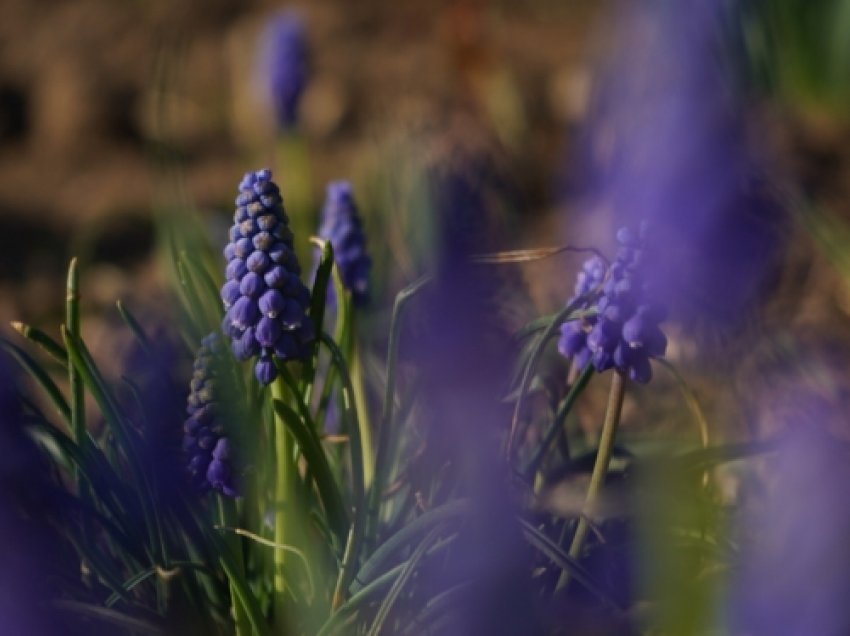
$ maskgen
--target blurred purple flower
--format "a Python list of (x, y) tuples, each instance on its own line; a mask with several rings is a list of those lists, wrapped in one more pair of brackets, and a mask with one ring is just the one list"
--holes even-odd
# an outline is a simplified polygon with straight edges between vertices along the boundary
[(309, 54), (305, 26), (300, 15), (292, 11), (281, 11), (273, 16), (268, 22), (261, 37), (258, 66), (258, 72), (279, 126), (284, 130), (293, 128), (297, 125), (299, 104), (309, 79)]
[(747, 63), (740, 56), (739, 33), (731, 28), (738, 5), (703, 0), (686, 3), (652, 2), (626, 7), (614, 62), (602, 72), (582, 150), (590, 173), (579, 175), (597, 203), (613, 209), (618, 223), (633, 225), (645, 218), (653, 229), (646, 261), (660, 300), (689, 318), (698, 316), (721, 324), (735, 322), (768, 285), (783, 244), (785, 214), (764, 183), (765, 166), (750, 140), (755, 136), (747, 110), (753, 110), (742, 89), (737, 68)]
[[(428, 173), (436, 242), (432, 282), (421, 291), (410, 314), (422, 322), (411, 347), (403, 342), (404, 351), (419, 371), (416, 380), (418, 399), (416, 422), (425, 441), (417, 472), (427, 480), (444, 473), (452, 475), (456, 491), (469, 498), (470, 508), (444, 567), (424, 569), (421, 582), (429, 598), (461, 583), (466, 588), (462, 599), (443, 618), (440, 634), (538, 634), (540, 621), (534, 610), (526, 547), (517, 520), (518, 505), (510, 486), (510, 471), (500, 458), (499, 445), (510, 412), (499, 396), (507, 378), (512, 344), (498, 310), (498, 291), (506, 285), (498, 268), (476, 265), (470, 256), (491, 250), (501, 242), (498, 193), (505, 189), (489, 168), (488, 158), (458, 152)], [(448, 494), (437, 491), (432, 506)]]
[(56, 486), (50, 481), (50, 470), (26, 429), (25, 416), (16, 385), (3, 356), (0, 360), (0, 547), (3, 563), (0, 574), (0, 632), (41, 636), (59, 633), (80, 634), (75, 620), (73, 627), (46, 602), (60, 595), (59, 589), (53, 589), (61, 578), (71, 576), (77, 563), (67, 557), (74, 552), (66, 541), (55, 532), (53, 525), (75, 523), (66, 516), (57, 496)]
[(742, 561), (732, 581), (731, 600), (732, 633), (779, 636), (840, 636), (850, 633), (850, 609), (845, 602), (850, 579), (850, 446), (827, 432), (829, 425), (837, 423), (846, 430), (847, 418), (825, 399), (800, 391), (792, 391), (781, 399), (793, 405), (793, 413), (786, 423), (790, 432), (784, 436), (777, 454), (767, 458), (761, 473), (766, 488), (752, 491), (754, 498), (744, 497), (744, 513), (740, 520), (737, 541), (741, 549)]
[(283, 360), (302, 358), (309, 354), (308, 344), (314, 339), (313, 323), (306, 314), (310, 300), (310, 293), (300, 279), (301, 270), (293, 245), (293, 238), (278, 186), (272, 181), (270, 169), (247, 173), (240, 184), (233, 225), (230, 230), (230, 241), (223, 251), (227, 260), (226, 281), (221, 290), (221, 295), (226, 311), (222, 327), (224, 334), (231, 339), (233, 354), (242, 362), (259, 355), (254, 374), (262, 385), (269, 385), (278, 375), (271, 355)]
[[(140, 433), (140, 453), (143, 462), (156, 467), (149, 475), (159, 504), (165, 506), (182, 505), (182, 490), (174, 485), (183, 483), (184, 469), (181, 442), (182, 417), (186, 396), (185, 376), (192, 360), (185, 348), (161, 321), (155, 328), (151, 329), (145, 346), (135, 337), (123, 356), (121, 373), (135, 388), (137, 395), (129, 396), (124, 400), (127, 410)], [(139, 507), (135, 512), (143, 519), (142, 511)]]
[(351, 184), (346, 181), (336, 181), (328, 184), (326, 197), (322, 212), (322, 219), (318, 235), (333, 244), (335, 260), (346, 288), (350, 290), (355, 303), (362, 304), (368, 300), (369, 292), (369, 275), (372, 263), (366, 248), (366, 239), (361, 218), (358, 213)]
[(222, 417), (222, 408), (216, 397), (216, 367), (220, 364), (215, 357), (221, 354), (219, 336), (215, 332), (204, 338), (196, 357), (187, 406), (189, 417), (185, 422), (183, 447), (188, 457), (188, 469), (193, 486), (202, 492), (211, 488), (231, 497), (237, 496), (236, 476), (232, 465), (233, 453)]

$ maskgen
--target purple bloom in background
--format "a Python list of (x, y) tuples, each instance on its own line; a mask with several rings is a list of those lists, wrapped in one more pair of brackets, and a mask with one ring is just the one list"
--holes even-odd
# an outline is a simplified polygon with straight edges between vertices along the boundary
[(594, 214), (601, 208), (612, 209), (619, 223), (636, 225), (638, 219), (647, 219), (653, 228), (650, 243), (661, 248), (647, 251), (647, 272), (652, 277), (658, 299), (687, 319), (698, 318), (721, 325), (735, 323), (769, 285), (783, 245), (787, 217), (765, 183), (765, 169), (758, 150), (749, 141), (758, 136), (747, 113), (755, 109), (742, 90), (738, 69), (747, 63), (740, 56), (739, 33), (726, 25), (735, 24), (735, 4), (698, 0), (686, 3), (664, 2), (634, 3), (625, 13), (615, 60), (602, 71), (591, 109), (593, 114), (584, 133), (582, 165), (590, 166), (590, 174), (579, 175), (577, 182), (590, 189)]
[(204, 338), (196, 356), (190, 394), (187, 400), (188, 419), (184, 423), (183, 447), (188, 457), (188, 470), (192, 484), (202, 492), (211, 488), (231, 497), (237, 496), (236, 480), (232, 465), (232, 447), (221, 418), (221, 409), (216, 397), (216, 356), (221, 354), (219, 336), (213, 333)]
[(230, 240), (223, 252), (227, 260), (226, 279), (220, 293), (226, 310), (222, 329), (231, 340), (234, 355), (242, 362), (259, 355), (254, 374), (263, 386), (271, 383), (278, 374), (271, 355), (283, 360), (302, 358), (309, 354), (308, 344), (315, 338), (312, 322), (306, 314), (310, 300), (310, 293), (300, 279), (301, 269), (294, 250), (292, 236), (278, 186), (272, 181), (270, 169), (247, 173), (240, 184), (233, 225), (230, 230)]
[[(663, 356), (666, 350), (667, 339), (659, 327), (667, 312), (652, 300), (651, 287), (643, 272), (645, 232), (646, 225), (642, 225), (639, 236), (625, 227), (618, 231), (617, 238), (621, 246), (606, 278), (604, 263), (597, 257), (588, 260), (578, 276), (574, 299), (605, 283), (597, 303), (598, 314), (562, 325), (558, 347), (563, 356), (572, 357), (580, 369), (592, 362), (598, 373), (614, 367), (638, 383), (647, 383), (652, 377), (649, 359)], [(585, 306), (590, 307), (593, 302), (586, 302)]]
[(369, 286), (369, 275), (372, 263), (366, 248), (366, 238), (363, 230), (362, 221), (358, 213), (351, 184), (346, 181), (336, 181), (328, 184), (326, 197), (322, 213), (322, 220), (319, 232), (320, 237), (331, 242), (334, 249), (335, 260), (346, 288), (350, 290), (355, 303), (362, 304), (368, 300)]
[(305, 28), (303, 20), (296, 12), (284, 11), (278, 13), (268, 21), (262, 36), (259, 65), (259, 75), (273, 109), (277, 123), (283, 129), (291, 129), (297, 124), (299, 103), (309, 78), (309, 55)]

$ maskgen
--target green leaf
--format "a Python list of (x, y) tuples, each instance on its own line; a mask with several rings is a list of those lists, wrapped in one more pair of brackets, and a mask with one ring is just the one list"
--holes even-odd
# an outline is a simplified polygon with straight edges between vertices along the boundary
[(144, 351), (148, 356), (153, 355), (153, 348), (147, 335), (139, 322), (120, 299), (116, 303), (117, 310), (138, 341)]
[(542, 329), (537, 337), (530, 346), (526, 364), (523, 368), (519, 391), (517, 396), (506, 448), (508, 458), (512, 459), (517, 440), (520, 438), (519, 421), (525, 396), (529, 387), (538, 363), (549, 340), (555, 336), (558, 328), (576, 312), (578, 308), (596, 293), (596, 288), (570, 302), (565, 308), (551, 317), (546, 327)]
[[(319, 636), (326, 636), (337, 632), (360, 607), (379, 598), (386, 588), (394, 583), (406, 568), (408, 561), (403, 561), (361, 588), (329, 618), (319, 631)], [(432, 557), (449, 547), (457, 535), (451, 535), (438, 541), (425, 551), (425, 556)]]
[(401, 319), (408, 304), (422, 288), (431, 281), (431, 277), (426, 276), (409, 285), (396, 296), (391, 319), (386, 361), (387, 377), (376, 451), (376, 462), (374, 479), (371, 487), (367, 510), (366, 525), (366, 541), (370, 546), (376, 538), (382, 493), (390, 472), (393, 422), (393, 414), (395, 399), (396, 368), (401, 328)]
[(426, 626), (448, 615), (448, 610), (455, 606), (463, 604), (467, 601), (467, 594), (471, 586), (470, 582), (465, 582), (452, 587), (435, 596), (424, 605), (422, 610), (407, 627), (403, 633), (415, 636), (424, 633), (436, 633), (432, 631), (426, 632)]
[(562, 402), (551, 425), (528, 464), (521, 471), (522, 475), (529, 481), (533, 478), (558, 432), (562, 428), (567, 416), (578, 397), (583, 392), (594, 372), (593, 365), (588, 365), (575, 382)]
[(519, 519), (523, 534), (528, 542), (546, 556), (561, 569), (566, 571), (595, 596), (601, 601), (617, 611), (623, 610), (602, 588), (585, 569), (574, 560), (546, 535), (526, 521)]
[(274, 400), (273, 404), (275, 411), (285, 424), (297, 442), (312, 473), (319, 495), (328, 517), (329, 523), (340, 543), (344, 541), (348, 526), (348, 518), (342, 498), (329, 466), (324, 450), (313, 429), (304, 422), (297, 412), (280, 400)]
[(0, 338), (0, 344), (33, 378), (45, 392), (61, 417), (70, 427), (71, 421), (71, 409), (61, 392), (45, 370), (26, 352), (4, 338)]
[(328, 285), (334, 264), (334, 254), (333, 247), (330, 241), (324, 241), (321, 245), (322, 252), (320, 262), (314, 278), (310, 303), (310, 315), (313, 320), (315, 330), (319, 334), (323, 329), (324, 317), (326, 305)]
[(62, 455), (66, 462), (76, 467), (82, 474), (91, 488), (91, 492), (101, 503), (120, 527), (121, 533), (129, 538), (128, 553), (138, 560), (144, 559), (144, 553), (138, 550), (142, 540), (135, 517), (125, 515), (122, 505), (126, 499), (135, 495), (123, 486), (125, 486), (118, 475), (112, 468), (101, 451), (92, 440), (84, 450), (69, 437), (48, 423), (32, 425), (35, 434), (47, 437), (53, 442), (52, 446)]
[(404, 565), (385, 598), (378, 609), (373, 623), (367, 636), (379, 636), (388, 617), (396, 601), (422, 559), (437, 539), (443, 530), (443, 525), (441, 524), (431, 530), (427, 536), (418, 545)]
[(99, 371), (83, 341), (74, 337), (63, 328), (63, 337), (73, 365), (80, 373), (83, 382), (94, 397), (121, 450), (127, 459), (138, 491), (149, 537), (151, 553), (158, 561), (162, 561), (158, 529), (161, 525), (152, 490), (145, 467), (138, 453), (140, 444), (137, 436), (128, 425), (128, 421), (119, 408), (118, 403)]
[(343, 385), (343, 396), (344, 416), (350, 440), (349, 448), (351, 456), (352, 476), (352, 488), (354, 499), (355, 519), (348, 536), (334, 596), (334, 603), (338, 605), (344, 596), (353, 573), (354, 564), (358, 562), (366, 520), (365, 473), (360, 421), (355, 402), (356, 398), (352, 380), (342, 352), (330, 336), (322, 331), (319, 335), (319, 340), (330, 352), (333, 365), (339, 372)]
[(67, 368), (68, 363), (67, 358), (67, 353), (62, 346), (42, 330), (21, 322), (15, 321), (10, 324), (14, 329), (24, 337), (41, 347), (55, 361), (60, 364), (63, 368)]
[(400, 549), (417, 541), (434, 527), (447, 521), (461, 516), (469, 510), (469, 500), (462, 499), (449, 502), (426, 512), (405, 526), (381, 544), (359, 570), (351, 587), (352, 594), (356, 592), (378, 577), (379, 573)]

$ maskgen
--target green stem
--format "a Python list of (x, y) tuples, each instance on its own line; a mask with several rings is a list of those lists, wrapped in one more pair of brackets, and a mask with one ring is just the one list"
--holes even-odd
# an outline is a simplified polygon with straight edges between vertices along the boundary
[[(80, 374), (69, 358), (68, 363), (69, 378), (72, 399), (71, 406), (71, 422), (75, 440), (82, 448), (86, 443), (86, 437), (84, 399), (84, 384)], [(80, 339), (79, 280), (77, 265), (77, 259), (73, 258), (70, 263), (67, 280), (66, 315), (67, 330), (75, 339)], [(80, 483), (79, 472), (77, 476), (78, 486)]]
[(351, 371), (351, 379), (355, 400), (355, 407), (357, 412), (364, 469), (364, 484), (367, 489), (371, 485), (374, 474), (374, 452), (369, 412), (363, 374), (360, 342), (357, 336), (356, 314), (352, 312), (351, 317), (352, 322), (349, 337), (349, 356)]
[[(568, 554), (571, 559), (577, 560), (581, 554), (590, 525), (587, 517), (592, 514), (600, 492), (604, 484), (612, 454), (620, 418), (625, 391), (625, 376), (616, 370), (613, 374), (605, 418), (596, 457), (586, 498), (574, 537)], [(568, 585), (570, 578), (567, 571), (563, 571), (559, 579), (556, 590), (564, 589)]]
[(335, 609), (343, 602), (358, 559), (366, 522), (366, 504), (363, 449), (360, 434), (361, 429), (353, 384), (342, 353), (329, 336), (323, 331), (319, 337), (330, 353), (333, 364), (338, 370), (342, 380), (344, 412), (344, 419), (350, 438), (352, 491), (354, 502), (354, 519), (349, 532), (335, 589), (332, 604)]
[[(232, 607), (236, 630), (236, 636), (250, 636), (253, 632), (248, 611), (238, 593), (234, 581), (229, 581)], [(231, 500), (226, 500), (224, 496), (218, 495), (218, 503), (220, 523), (225, 527), (238, 527), (237, 513), (235, 503)], [(244, 577), (245, 573), (243, 557), (239, 537), (235, 533), (224, 539), (233, 556), (234, 565), (240, 576)]]
[[(276, 410), (274, 414), (275, 427), (274, 434), (275, 454), (277, 465), (275, 480), (274, 531), (274, 543), (281, 545), (286, 544), (289, 538), (287, 530), (289, 525), (288, 514), (288, 505), (292, 499), (292, 473), (294, 469), (291, 440), (285, 422)], [(285, 605), (286, 586), (284, 572), (287, 552), (283, 550), (275, 550), (274, 555), (273, 595), (274, 603), (274, 619), (279, 631), (285, 627)], [(280, 375), (271, 386), (272, 398), (283, 402), (285, 393), (285, 379)]]

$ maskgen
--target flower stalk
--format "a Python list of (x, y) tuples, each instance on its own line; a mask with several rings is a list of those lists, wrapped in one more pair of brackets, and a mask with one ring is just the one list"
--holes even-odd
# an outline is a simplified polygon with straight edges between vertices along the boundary
[[(292, 455), (292, 443), (283, 418), (275, 410), (274, 419), (274, 433), (275, 455), (277, 459), (277, 467), (275, 475), (274, 522), (274, 542), (279, 545), (285, 545), (290, 538), (288, 530), (289, 526), (288, 504), (292, 501), (292, 479), (294, 467)], [(284, 550), (274, 550), (273, 600), (275, 622), (280, 630), (285, 626), (286, 610), (285, 606), (286, 586), (284, 574), (288, 553)], [(271, 385), (272, 399), (284, 401), (285, 379), (280, 375)]]
[[(612, 374), (612, 378), (605, 418), (589, 487), (574, 536), (569, 551), (569, 557), (577, 561), (581, 554), (587, 534), (590, 528), (589, 516), (592, 515), (601, 490), (604, 485), (613, 451), (616, 435), (620, 419), (625, 392), (626, 380), (625, 376), (620, 370)], [(556, 590), (562, 590), (569, 584), (570, 576), (565, 569), (559, 579)]]

